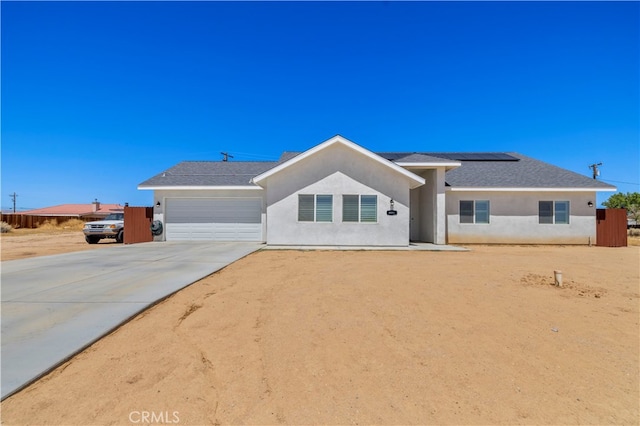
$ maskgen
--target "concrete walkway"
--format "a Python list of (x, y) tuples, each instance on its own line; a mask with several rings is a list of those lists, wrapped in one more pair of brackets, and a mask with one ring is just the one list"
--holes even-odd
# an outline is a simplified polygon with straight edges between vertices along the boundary
[(1, 399), (13, 394), (159, 300), (263, 247), (257, 243), (230, 243), (165, 242), (115, 246), (103, 249), (3, 262), (1, 266), (2, 291), (1, 296)]
[(412, 243), (407, 246), (316, 246), (276, 245), (268, 245), (263, 248), (266, 250), (334, 250), (357, 251), (451, 251), (464, 252), (469, 251), (469, 249), (462, 247), (447, 245), (438, 245), (431, 243)]

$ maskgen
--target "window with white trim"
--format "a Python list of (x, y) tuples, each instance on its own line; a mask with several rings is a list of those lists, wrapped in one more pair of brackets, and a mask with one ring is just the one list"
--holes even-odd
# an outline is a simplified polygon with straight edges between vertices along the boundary
[(377, 195), (343, 195), (343, 222), (352, 222), (373, 223), (377, 223)]
[(298, 194), (298, 221), (303, 222), (333, 222), (333, 195), (307, 194)]
[(569, 224), (570, 210), (570, 201), (539, 201), (539, 224)]
[(490, 204), (489, 200), (460, 200), (459, 211), (460, 223), (477, 224), (490, 224)]

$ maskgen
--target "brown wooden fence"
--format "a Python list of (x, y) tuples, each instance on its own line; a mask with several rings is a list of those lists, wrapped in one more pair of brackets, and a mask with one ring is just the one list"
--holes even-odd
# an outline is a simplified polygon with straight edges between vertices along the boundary
[(625, 209), (597, 209), (596, 214), (596, 245), (606, 247), (627, 247), (627, 213)]
[(153, 241), (153, 236), (151, 230), (151, 225), (153, 218), (153, 207), (131, 207), (125, 206), (124, 211), (124, 221), (125, 225), (124, 236), (124, 244), (132, 244), (136, 243), (149, 242)]
[[(60, 224), (72, 219), (79, 219), (75, 216), (39, 216), (20, 214), (1, 214), (1, 221), (5, 222), (15, 228), (36, 228), (48, 221), (51, 222), (56, 222)], [(92, 218), (80, 218), (80, 220), (87, 221), (95, 219)]]

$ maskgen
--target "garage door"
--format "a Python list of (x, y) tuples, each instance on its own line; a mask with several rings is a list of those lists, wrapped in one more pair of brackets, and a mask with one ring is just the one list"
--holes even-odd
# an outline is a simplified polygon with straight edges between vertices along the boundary
[(258, 198), (205, 198), (195, 199), (179, 198), (171, 199), (165, 199), (165, 214), (166, 240), (198, 240), (221, 241), (262, 241), (262, 225), (261, 221), (262, 199)]

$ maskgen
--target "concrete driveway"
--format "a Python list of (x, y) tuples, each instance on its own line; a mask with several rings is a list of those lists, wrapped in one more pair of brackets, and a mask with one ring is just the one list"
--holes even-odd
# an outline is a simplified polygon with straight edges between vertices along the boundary
[(122, 245), (96, 250), (2, 262), (1, 288), (1, 399), (5, 398), (29, 384), (155, 302), (261, 248), (263, 244), (249, 243), (154, 242), (134, 245)]

